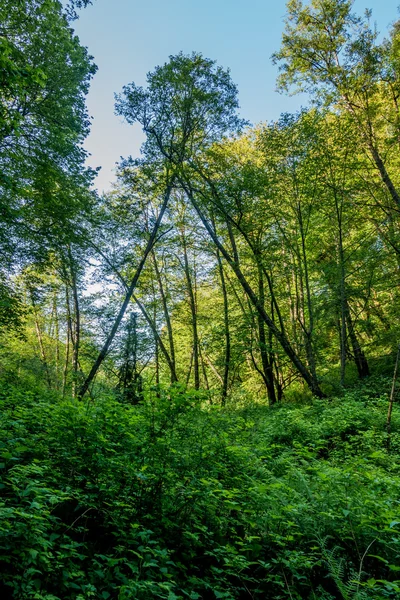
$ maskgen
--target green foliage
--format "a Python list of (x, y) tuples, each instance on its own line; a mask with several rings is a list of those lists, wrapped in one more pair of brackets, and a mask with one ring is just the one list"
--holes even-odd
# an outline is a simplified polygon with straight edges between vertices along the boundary
[(3, 385), (1, 391), (1, 483), (0, 558), (3, 592), (19, 599), (132, 598), (196, 599), (209, 598), (266, 598), (330, 599), (397, 598), (400, 550), (398, 498), (399, 494), (400, 412), (394, 411), (391, 455), (386, 453), (384, 428), (386, 399), (376, 394), (382, 381), (375, 386), (356, 389), (344, 398), (299, 406), (287, 404), (273, 409), (253, 406), (227, 410), (204, 406), (203, 393), (187, 394), (177, 385), (168, 390), (148, 390), (145, 401), (136, 408), (105, 397), (94, 403), (59, 399), (51, 395)]
[[(400, 253), (398, 223), (398, 28), (379, 46), (367, 20), (351, 15), (351, 0), (290, 0), (282, 48), (275, 58), (283, 62), (281, 84), (314, 92), (326, 107), (284, 116), (277, 122), (236, 137), (245, 123), (237, 114), (237, 90), (228, 72), (200, 54), (177, 55), (148, 75), (146, 89), (130, 83), (117, 98), (116, 112), (130, 123), (140, 123), (146, 135), (142, 159), (124, 159), (119, 168), (120, 188), (98, 202), (88, 188), (94, 173), (84, 166), (86, 155), (81, 143), (90, 129), (84, 101), (95, 67), (68, 23), (90, 0), (72, 0), (63, 7), (57, 0), (0, 0), (0, 253), (0, 326), (7, 330), (2, 336), (0, 409), (0, 595), (20, 600), (155, 599), (395, 600), (400, 595), (400, 412), (395, 404), (389, 443), (386, 422), (391, 351), (398, 342), (398, 273)], [(136, 313), (110, 353), (110, 345), (137, 282)], [(84, 388), (91, 400), (69, 399), (88, 372)], [(383, 377), (345, 388), (370, 374), (367, 360)], [(95, 384), (92, 363), (106, 336), (96, 369), (106, 357)], [(117, 320), (112, 316), (126, 289), (130, 290)], [(18, 273), (19, 294), (4, 276)], [(330, 400), (314, 400), (312, 393), (334, 395)], [(165, 213), (164, 226), (149, 233)], [(90, 282), (101, 288), (90, 299)], [(188, 391), (191, 382), (207, 391)], [(274, 408), (263, 405), (267, 395)]]
[(166, 160), (178, 165), (191, 158), (213, 142), (217, 141), (227, 133), (239, 130), (245, 122), (237, 116), (238, 101), (237, 89), (230, 77), (230, 73), (217, 66), (215, 62), (195, 52), (191, 56), (181, 53), (175, 56), (170, 56), (170, 60), (147, 75), (147, 89), (138, 86), (133, 82), (123, 88), (123, 93), (116, 96), (116, 113), (122, 116), (131, 124), (138, 122), (148, 136), (142, 150), (147, 158)]
[(8, 285), (4, 282), (0, 280), (0, 329), (6, 328), (11, 331), (21, 333), (22, 331), (22, 324), (27, 311), (25, 306), (20, 296)]
[[(74, 239), (79, 241), (82, 237), (82, 224), (88, 219), (93, 203), (93, 195), (88, 189), (95, 173), (85, 166), (86, 153), (81, 144), (88, 133), (90, 121), (86, 111), (85, 100), (90, 80), (96, 69), (89, 55), (69, 26), (61, 4), (56, 0), (0, 0), (0, 251), (2, 256), (1, 277), (6, 279), (31, 261), (46, 262), (50, 252)], [(18, 320), (18, 307), (9, 300), (9, 310), (14, 312), (13, 320)], [(79, 1), (81, 6), (87, 2)]]

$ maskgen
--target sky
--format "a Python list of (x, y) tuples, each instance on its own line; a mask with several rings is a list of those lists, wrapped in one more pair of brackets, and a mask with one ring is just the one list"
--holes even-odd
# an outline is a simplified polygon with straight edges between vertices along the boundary
[[(286, 0), (94, 0), (93, 5), (81, 11), (79, 19), (73, 26), (83, 45), (87, 46), (98, 67), (87, 100), (88, 110), (93, 119), (91, 132), (84, 145), (91, 155), (88, 162), (93, 167), (102, 167), (95, 183), (99, 191), (108, 190), (114, 177), (114, 168), (120, 157), (139, 156), (143, 135), (138, 126), (129, 125), (114, 115), (114, 93), (119, 93), (123, 86), (133, 81), (145, 86), (147, 73), (167, 61), (169, 56), (179, 53), (199, 52), (231, 71), (231, 77), (238, 87), (241, 116), (256, 124), (277, 119), (282, 112), (294, 112), (307, 104), (307, 97), (282, 95), (275, 91), (278, 68), (272, 64), (271, 54), (279, 49), (284, 23)], [(372, 18), (381, 33), (385, 34), (393, 21), (400, 17), (397, 8), (400, 0), (354, 0), (354, 11), (360, 15), (368, 8), (372, 9)]]

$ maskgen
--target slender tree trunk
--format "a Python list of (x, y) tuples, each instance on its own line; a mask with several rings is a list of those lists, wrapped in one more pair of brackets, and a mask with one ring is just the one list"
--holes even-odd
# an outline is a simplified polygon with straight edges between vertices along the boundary
[(359, 343), (351, 316), (349, 306), (346, 299), (346, 319), (349, 337), (351, 342), (352, 347), (355, 361), (358, 372), (359, 377), (362, 378), (368, 377), (370, 373), (368, 363), (363, 351)]
[(209, 391), (210, 388), (207, 374), (206, 365), (205, 363), (208, 362), (203, 359), (203, 353), (201, 349), (201, 345), (199, 342), (199, 356), (201, 364), (203, 376), (204, 378), (206, 389)]
[(346, 319), (347, 307), (345, 283), (345, 269), (343, 245), (341, 222), (339, 220), (339, 275), (340, 281), (339, 285), (340, 301), (340, 385), (344, 386), (345, 382), (346, 360), (346, 341), (347, 337), (346, 332)]
[(302, 344), (301, 340), (302, 336), (302, 332), (299, 326), (302, 321), (300, 302), (298, 275), (298, 271), (296, 262), (294, 257), (293, 259), (292, 268), (292, 281), (294, 293), (294, 317), (293, 338), (297, 352), (299, 353), (301, 352)]
[[(274, 377), (275, 381), (275, 385), (277, 393), (277, 399), (279, 403), (282, 400), (283, 396), (283, 386), (281, 374), (279, 366), (275, 352), (273, 350), (273, 333), (269, 328), (268, 332), (270, 353), (270, 358), (271, 368), (276, 371)], [(270, 306), (272, 320), (275, 322), (274, 315), (274, 310), (275, 308), (273, 299), (271, 297), (271, 308)]]
[(153, 249), (152, 254), (153, 262), (157, 281), (161, 297), (165, 321), (167, 329), (169, 344), (169, 359), (168, 363), (170, 367), (171, 377), (171, 383), (178, 381), (176, 374), (176, 363), (174, 342), (172, 325), (168, 308), (167, 300), (164, 288), (160, 271), (158, 265), (155, 251)]
[(391, 420), (392, 414), (395, 397), (396, 385), (398, 369), (400, 354), (400, 346), (399, 344), (397, 353), (394, 371), (391, 391), (388, 410), (386, 426), (387, 430), (388, 437), (387, 442), (387, 448), (390, 452), (390, 448)]
[(67, 282), (65, 287), (66, 295), (66, 305), (67, 327), (67, 335), (65, 353), (65, 357), (63, 373), (62, 390), (62, 396), (65, 397), (67, 383), (70, 348), (71, 336), (70, 308), (69, 303), (69, 296), (68, 285)]
[(79, 368), (79, 360), (80, 340), (81, 332), (80, 311), (76, 271), (70, 246), (68, 248), (68, 257), (70, 266), (71, 280), (71, 285), (73, 301), (74, 312), (73, 343), (72, 368), (73, 368), (72, 395), (75, 398), (77, 394), (77, 387)]
[(234, 272), (240, 283), (253, 305), (260, 314), (265, 323), (271, 330), (273, 334), (292, 363), (298, 372), (314, 394), (319, 397), (325, 397), (325, 395), (321, 390), (318, 382), (301, 360), (294, 350), (284, 332), (278, 329), (263, 307), (254, 291), (251, 287), (239, 266), (234, 260), (219, 239), (216, 233), (209, 222), (203, 214), (191, 191), (183, 181), (182, 183), (193, 206), (207, 231), (219, 250)]
[(136, 312), (131, 312), (126, 330), (125, 348), (124, 350), (123, 363), (119, 371), (119, 377), (118, 388), (122, 389), (122, 396), (124, 400), (130, 404), (135, 405), (139, 403), (142, 399), (141, 376), (137, 369), (138, 342)]
[(347, 314), (346, 286), (345, 254), (343, 242), (343, 195), (338, 193), (335, 182), (335, 176), (332, 168), (332, 164), (329, 157), (329, 168), (331, 179), (333, 183), (333, 193), (336, 217), (337, 233), (338, 274), (339, 284), (339, 304), (340, 308), (339, 327), (340, 353), (340, 385), (343, 387), (345, 383), (347, 335), (346, 326), (346, 312)]
[(191, 375), (191, 373), (193, 366), (193, 347), (192, 349), (189, 367), (188, 372), (186, 377), (185, 386), (185, 390), (188, 387)]
[(159, 343), (157, 339), (155, 337), (155, 373), (156, 383), (157, 389), (160, 385), (160, 375), (159, 354)]
[(202, 352), (202, 356), (220, 383), (223, 385), (224, 381), (222, 377), (218, 371), (208, 355), (203, 351)]
[(222, 405), (225, 405), (228, 392), (229, 377), (231, 354), (230, 326), (229, 319), (229, 310), (228, 297), (225, 279), (224, 271), (219, 249), (217, 247), (216, 252), (223, 299), (224, 321), (225, 347), (225, 351), (224, 370), (221, 400)]
[[(299, 350), (298, 336), (297, 327), (298, 322), (297, 307), (297, 297), (294, 296), (293, 289), (296, 291), (295, 270), (291, 264), (289, 271), (289, 266), (287, 262), (284, 262), (284, 267), (286, 284), (286, 288), (289, 299), (290, 305), (290, 318), (291, 332), (294, 346), (298, 352)], [(285, 249), (283, 245), (282, 252), (285, 253)]]
[[(74, 365), (73, 361), (74, 357), (74, 352), (75, 344), (74, 331), (72, 315), (71, 306), (71, 302), (69, 288), (69, 284), (67, 281), (66, 286), (66, 300), (67, 322), (67, 331), (69, 338), (70, 342), (70, 354), (72, 369)], [(71, 352), (72, 348), (72, 354)]]
[(60, 360), (60, 350), (59, 327), (59, 322), (57, 302), (57, 297), (56, 292), (54, 294), (53, 303), (55, 319), (55, 338), (56, 342), (55, 355), (55, 366), (56, 384), (56, 388), (58, 391), (60, 382), (59, 380)]
[(194, 380), (194, 386), (197, 391), (200, 387), (200, 374), (199, 351), (199, 343), (197, 323), (197, 311), (196, 302), (193, 285), (190, 269), (188, 257), (186, 236), (184, 231), (182, 231), (182, 239), (184, 259), (184, 268), (186, 280), (191, 317), (193, 340), (193, 358)]
[(142, 271), (145, 264), (146, 260), (154, 245), (159, 228), (162, 222), (163, 217), (168, 204), (172, 188), (173, 182), (170, 182), (165, 193), (163, 202), (157, 219), (147, 244), (142, 258), (137, 268), (131, 283), (127, 292), (123, 303), (111, 330), (92, 368), (88, 376), (80, 389), (79, 396), (83, 397), (94, 378), (98, 370), (105, 358), (125, 313)]
[[(159, 341), (157, 337), (155, 337), (155, 374), (157, 390), (156, 394), (157, 398), (160, 398), (160, 364)], [(157, 307), (154, 301), (153, 308), (153, 322), (156, 323), (157, 321)], [(154, 297), (154, 285), (153, 287), (153, 299)]]
[[(53, 298), (51, 313), (50, 318), (48, 325), (48, 332), (47, 334), (49, 338), (50, 338), (54, 337), (55, 321), (55, 316), (54, 299), (54, 295)], [(45, 327), (45, 333), (46, 331), (46, 325)]]
[[(273, 370), (269, 355), (269, 349), (267, 346), (267, 342), (265, 328), (265, 323), (259, 311), (257, 314), (258, 329), (260, 349), (261, 359), (263, 369), (264, 379), (267, 388), (267, 392), (270, 406), (271, 405), (275, 404), (277, 400), (275, 390)], [(258, 296), (260, 304), (261, 304), (265, 310), (265, 294), (262, 267), (259, 264), (258, 269)]]
[(34, 298), (33, 293), (31, 293), (31, 300), (33, 308), (35, 326), (38, 342), (40, 353), (41, 360), (45, 371), (47, 383), (50, 389), (52, 385), (48, 363), (45, 350), (41, 328), (39, 323), (37, 310), (36, 305)]
[(171, 373), (171, 383), (177, 382), (178, 380), (175, 370), (175, 366), (169, 353), (162, 339), (157, 330), (156, 325), (144, 306), (136, 296), (132, 293), (132, 297), (142, 313), (152, 332), (154, 337), (158, 344), (158, 346), (165, 358)]
[(306, 293), (306, 302), (308, 317), (308, 324), (304, 323), (304, 329), (305, 345), (308, 365), (314, 379), (317, 379), (313, 334), (314, 330), (314, 314), (311, 295), (310, 283), (309, 279), (308, 260), (306, 248), (306, 236), (304, 228), (303, 217), (301, 207), (298, 206), (298, 216), (300, 228), (301, 240), (301, 251), (304, 270), (304, 282)]

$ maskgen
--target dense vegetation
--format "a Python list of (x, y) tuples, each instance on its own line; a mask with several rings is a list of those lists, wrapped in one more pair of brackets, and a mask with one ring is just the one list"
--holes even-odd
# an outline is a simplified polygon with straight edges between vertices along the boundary
[(71, 28), (86, 0), (63, 5), (57, 0), (0, 0), (0, 405), (0, 594), (17, 600), (241, 598), (375, 600), (400, 597), (400, 413), (395, 402), (399, 364), (400, 174), (400, 26), (396, 22), (382, 43), (366, 17), (353, 15), (351, 0), (289, 0), (282, 45), (273, 58), (280, 66), (279, 89), (309, 92), (310, 108), (254, 128), (238, 116), (237, 90), (228, 71), (199, 54), (172, 56), (148, 75), (146, 89), (129, 83), (116, 98), (116, 113), (132, 125), (140, 123), (146, 137), (140, 157), (122, 159), (112, 191), (100, 197), (92, 188), (96, 173), (86, 167), (83, 145), (90, 123), (84, 100), (97, 67)]
[(387, 401), (379, 389), (389, 384), (384, 379), (347, 393), (345, 397), (303, 404), (284, 404), (273, 409), (251, 403), (224, 409), (213, 406), (204, 409), (202, 395), (184, 392), (178, 387), (162, 393), (149, 392), (144, 402), (135, 407), (105, 396), (95, 402), (60, 399), (49, 394), (5, 386), (1, 389), (2, 434), (10, 443), (3, 455), (2, 555), (3, 583), (6, 598), (193, 598), (291, 598), (330, 599), (399, 598), (400, 588), (398, 578), (400, 546), (399, 524), (400, 412), (396, 410), (391, 454), (387, 454), (385, 424)]

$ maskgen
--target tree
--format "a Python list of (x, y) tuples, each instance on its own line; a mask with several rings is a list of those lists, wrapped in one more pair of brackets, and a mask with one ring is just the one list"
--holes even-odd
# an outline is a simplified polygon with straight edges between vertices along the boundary
[(124, 300), (110, 331), (89, 373), (81, 387), (78, 395), (82, 398), (87, 391), (97, 372), (106, 357), (110, 347), (118, 330), (120, 324), (124, 316), (137, 284), (148, 256), (151, 252), (156, 241), (157, 235), (163, 219), (164, 214), (167, 208), (173, 185), (173, 177), (166, 173), (165, 187), (158, 215), (155, 221), (143, 251), (143, 254), (138, 263), (135, 271), (125, 295)]
[(159, 67), (147, 76), (147, 90), (133, 83), (124, 87), (122, 94), (116, 96), (116, 113), (132, 124), (138, 122), (142, 127), (146, 137), (142, 150), (147, 159), (154, 162), (165, 161), (177, 167), (229, 133), (238, 131), (245, 122), (237, 116), (236, 111), (238, 107), (237, 90), (230, 78), (229, 71), (225, 71), (213, 61), (195, 53), (188, 57), (181, 53), (175, 56), (170, 56), (170, 61)]
[(123, 356), (123, 361), (118, 372), (119, 378), (118, 387), (121, 391), (124, 400), (131, 404), (136, 404), (142, 400), (142, 377), (138, 369), (138, 342), (137, 319), (136, 315), (133, 311), (130, 315), (126, 329), (125, 342)]
[(294, 87), (296, 91), (308, 91), (327, 105), (337, 104), (340, 109), (347, 111), (358, 133), (361, 144), (377, 170), (384, 186), (391, 197), (393, 210), (400, 210), (400, 197), (395, 170), (389, 168), (388, 153), (398, 152), (398, 143), (399, 51), (399, 27), (395, 26), (390, 40), (377, 44), (377, 32), (369, 26), (370, 11), (364, 19), (351, 13), (353, 0), (313, 0), (305, 6), (301, 0), (290, 0), (287, 5), (286, 28), (283, 35), (281, 49), (273, 55), (274, 61), (280, 63), (281, 74), (277, 84), (282, 91)]
[(210, 144), (232, 128), (239, 126), (241, 122), (234, 111), (237, 107), (236, 88), (231, 82), (228, 73), (219, 68), (214, 68), (213, 62), (194, 54), (190, 57), (180, 54), (171, 58), (169, 62), (147, 75), (148, 84), (147, 91), (133, 83), (125, 87), (122, 94), (116, 97), (116, 112), (130, 123), (140, 122), (147, 137), (142, 149), (145, 159), (142, 163), (146, 172), (160, 175), (164, 183), (163, 199), (159, 214), (115, 322), (89, 374), (80, 391), (80, 396), (84, 395), (102, 363), (113, 340), (134, 291), (147, 258), (151, 252), (177, 177), (177, 173), (183, 162), (206, 145)]
[[(191, 162), (181, 182), (189, 198), (206, 229), (223, 256), (234, 271), (251, 302), (266, 326), (280, 345), (300, 375), (317, 395), (322, 395), (315, 373), (310, 372), (288, 337), (270, 275), (268, 271), (269, 258), (261, 251), (260, 239), (265, 233), (266, 228), (260, 214), (260, 219), (254, 218), (257, 213), (262, 213), (262, 203), (259, 199), (265, 197), (263, 186), (268, 185), (268, 181), (265, 177), (263, 171), (257, 167), (257, 159), (253, 162), (247, 160), (238, 168), (237, 162), (239, 144), (232, 154), (224, 153), (224, 146), (217, 146), (204, 155), (201, 160)], [(253, 263), (266, 280), (271, 298), (273, 312), (268, 314), (262, 300), (250, 278), (246, 273), (238, 250), (239, 246), (235, 239), (234, 230), (252, 257)], [(211, 208), (215, 215), (219, 215), (219, 222), (225, 231), (226, 244), (221, 239), (211, 221)], [(262, 283), (259, 279), (257, 286), (262, 297)], [(272, 368), (268, 366), (268, 376), (271, 380)], [(274, 398), (271, 385), (271, 398)], [(261, 347), (266, 344), (260, 340)]]
[(71, 29), (60, 3), (55, 0), (21, 0), (17, 2), (0, 0), (0, 187), (0, 247), (3, 277), (8, 276), (30, 262), (45, 262), (52, 251), (74, 239), (79, 243), (78, 225), (87, 220), (96, 197), (88, 189), (95, 173), (84, 166), (86, 155), (82, 143), (89, 130), (89, 120), (85, 105), (85, 98), (91, 78), (96, 70), (91, 58)]

